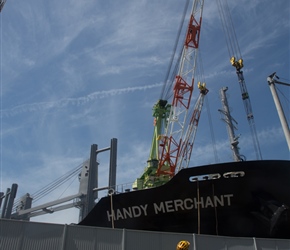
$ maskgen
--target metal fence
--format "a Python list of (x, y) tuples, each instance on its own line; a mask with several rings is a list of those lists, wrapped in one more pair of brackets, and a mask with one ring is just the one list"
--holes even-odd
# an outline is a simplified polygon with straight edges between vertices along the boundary
[(68, 225), (52, 224), (33, 222), (19, 221), (0, 219), (0, 249), (3, 250), (93, 250), (163, 250), (176, 250), (176, 244), (181, 240), (187, 240), (191, 243), (190, 250), (269, 250), (273, 249), (278, 250), (290, 250), (290, 240), (267, 239), (249, 238), (239, 238), (203, 235), (140, 231), (123, 229), (96, 228), (74, 225)]

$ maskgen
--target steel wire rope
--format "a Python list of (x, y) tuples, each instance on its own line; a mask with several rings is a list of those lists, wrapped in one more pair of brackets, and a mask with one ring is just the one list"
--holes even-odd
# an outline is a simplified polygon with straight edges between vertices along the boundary
[[(41, 199), (45, 196), (50, 193), (57, 188), (72, 178), (80, 169), (79, 165), (77, 168), (72, 170), (60, 177), (56, 180), (50, 183), (37, 192), (31, 195), (32, 198), (33, 196), (33, 201), (35, 202)], [(15, 210), (17, 206), (21, 204), (20, 198), (14, 203), (13, 208)]]
[(200, 83), (205, 83), (204, 71), (203, 66), (202, 58), (201, 54), (202, 54), (201, 48), (200, 47), (197, 53), (196, 51), (197, 55), (197, 61), (198, 59), (197, 68), (197, 81), (202, 82)]
[[(184, 125), (184, 127), (187, 127), (188, 128), (193, 117), (192, 117), (194, 113), (194, 110), (196, 103), (194, 103), (190, 102), (190, 106), (188, 110), (188, 114), (190, 115), (187, 115)], [(199, 67), (197, 67), (195, 73), (197, 76), (196, 78), (194, 75), (194, 80), (198, 79), (197, 80), (198, 83), (200, 77), (201, 78), (202, 78), (202, 74), (198, 73), (199, 71), (200, 73)], [(199, 61), (199, 57), (197, 57), (198, 59)], [(198, 65), (201, 63), (196, 64)], [(197, 97), (196, 102), (198, 99)], [(196, 84), (196, 81), (195, 82)], [(185, 134), (186, 136), (186, 133)]]
[(198, 223), (197, 222), (198, 226), (198, 234), (200, 234), (200, 228), (201, 220), (200, 216), (201, 218), (200, 211), (200, 192), (199, 185), (199, 181), (198, 179), (196, 180), (197, 184), (197, 198), (198, 202), (197, 202), (198, 204), (197, 209)]
[(76, 168), (70, 173), (69, 172), (65, 174), (47, 186), (48, 187), (32, 195), (34, 197), (34, 201), (36, 201), (42, 198), (47, 195), (47, 194), (51, 192), (64, 183), (72, 178), (75, 174), (79, 172), (82, 166), (79, 166)]
[[(275, 86), (278, 92), (283, 96), (283, 101), (284, 99), (283, 103), (285, 100), (285, 103), (289, 104), (287, 105), (286, 106), (287, 110), (288, 110), (287, 114), (290, 115), (290, 100), (288, 98), (281, 89), (280, 90), (281, 85), (278, 84), (278, 85), (276, 83)], [(280, 77), (279, 75), (279, 79), (284, 81), (285, 82), (290, 82), (290, 80), (286, 78)], [(288, 95), (290, 98), (290, 91)], [(286, 86), (290, 87), (288, 84)], [(284, 83), (283, 86), (285, 86)], [(287, 89), (290, 90), (290, 88)], [(279, 85), (279, 88), (278, 86)]]
[[(217, 0), (218, 7), (221, 21), (227, 43), (228, 50), (230, 58), (235, 57), (235, 59), (242, 59), (242, 57), (239, 46), (235, 30), (227, 1), (228, 0)], [(258, 159), (262, 159), (262, 155), (260, 147), (256, 129), (250, 99), (246, 87), (241, 70), (235, 65), (237, 61), (233, 60), (232, 65), (236, 67), (236, 71), (238, 75), (240, 87), (243, 99), (243, 102), (247, 117), (250, 128), (251, 134), (253, 140), (253, 144), (257, 160)], [(246, 98), (243, 97), (245, 94)], [(243, 66), (241, 64), (241, 69)]]
[(216, 225), (215, 230), (216, 228), (216, 235), (218, 235), (218, 219), (217, 208), (215, 202), (215, 189), (213, 181), (213, 179), (211, 180), (212, 190), (212, 196), (214, 203), (215, 220)]
[(60, 195), (58, 198), (59, 200), (61, 198), (64, 193), (65, 193), (75, 180), (77, 177), (78, 176), (73, 176), (74, 178), (64, 190)]
[(231, 57), (233, 49), (231, 49), (231, 45), (229, 39), (228, 40), (229, 35), (228, 28), (227, 30), (225, 15), (220, 1), (218, 0), (217, 1), (218, 10), (220, 18), (222, 24), (222, 28), (225, 35), (225, 39), (226, 43), (229, 56)]
[[(49, 184), (39, 191), (31, 195), (31, 198), (32, 196), (34, 202), (35, 202), (41, 199), (45, 196), (50, 193), (57, 188), (63, 184), (67, 181), (69, 180), (74, 176), (75, 172), (74, 172), (69, 175), (65, 176), (64, 175), (64, 179), (57, 181), (55, 181)], [(21, 200), (20, 198), (15, 201), (13, 206), (13, 210), (16, 210), (17, 206), (18, 206), (21, 204)]]
[[(49, 193), (54, 190), (61, 185), (72, 178), (73, 176), (81, 170), (82, 166), (83, 163), (74, 168), (52, 182), (48, 184), (38, 191), (31, 195), (32, 198), (33, 196), (33, 200), (34, 202), (39, 200)], [(14, 202), (13, 209), (14, 211), (18, 205), (19, 206), (21, 202), (21, 199), (19, 198)]]
[(114, 215), (113, 200), (113, 193), (108, 194), (110, 195), (110, 209), (111, 207), (110, 211), (111, 209), (112, 221), (112, 228), (114, 229), (115, 228), (114, 223), (114, 218), (115, 220)]
[(217, 152), (217, 147), (215, 138), (215, 134), (213, 128), (213, 123), (211, 117), (211, 112), (209, 102), (207, 97), (205, 97), (206, 107), (207, 109), (208, 119), (210, 130), (211, 137), (213, 150), (214, 154), (215, 162), (218, 163), (220, 162), (219, 159)]
[[(198, 60), (196, 71), (195, 70), (196, 77), (194, 77), (195, 83), (198, 84), (198, 82), (205, 83), (204, 72), (202, 58), (201, 54), (201, 50), (199, 47), (199, 52), (197, 56), (197, 60)], [(213, 125), (211, 120), (210, 109), (208, 102), (207, 96), (204, 97), (204, 98), (206, 102), (207, 111), (208, 115), (209, 123), (213, 145), (213, 149), (215, 157), (216, 162), (218, 162), (218, 157), (217, 155), (216, 144), (213, 129)], [(189, 110), (189, 114), (191, 115), (188, 115), (184, 126), (186, 126), (188, 127), (193, 117), (192, 117), (194, 113), (194, 109), (196, 105), (196, 103), (191, 103), (190, 109)], [(193, 137), (191, 138), (192, 142), (192, 147), (194, 146), (194, 142), (195, 138)], [(191, 136), (196, 136), (192, 134)]]
[[(285, 105), (288, 112), (284, 112), (288, 114), (288, 118), (286, 115), (286, 119), (287, 117), (289, 121), (290, 111), (290, 107), (289, 109), (290, 105), (290, 101), (280, 88), (276, 85), (278, 84), (275, 84), (276, 89), (283, 98), (283, 101), (280, 102), (285, 103), (289, 105)], [(283, 108), (285, 107), (281, 104), (283, 107)]]
[(255, 142), (254, 144), (253, 142), (254, 150), (255, 148), (256, 159), (262, 159), (262, 156), (260, 148), (258, 144), (257, 145), (258, 141), (257, 134), (255, 123), (253, 119), (248, 119), (248, 121), (250, 124), (250, 129), (252, 138), (254, 138)]
[[(236, 55), (240, 58), (242, 58), (242, 55), (238, 41), (235, 28), (234, 29), (233, 19), (232, 21), (232, 17), (230, 14), (230, 18), (233, 29), (234, 40), (236, 44), (236, 49), (238, 54)], [(229, 10), (228, 12), (230, 13)]]
[(217, 0), (218, 10), (220, 17), (222, 25), (223, 33), (224, 31), (228, 51), (230, 58), (233, 56), (237, 58), (241, 59), (242, 57), (235, 30), (227, 1), (228, 0), (223, 0), (224, 4), (223, 4), (221, 0)]
[(73, 173), (73, 174), (66, 177), (61, 181), (57, 182), (53, 185), (52, 185), (50, 189), (48, 189), (46, 193), (43, 194), (38, 196), (37, 199), (35, 196), (34, 199), (35, 201), (38, 200), (42, 199), (43, 197), (51, 192), (57, 188), (62, 185), (66, 182), (70, 180), (72, 178), (73, 178), (75, 173)]
[(287, 97), (283, 92), (277, 85), (278, 84), (275, 84), (276, 88), (283, 97), (284, 99), (285, 97), (285, 101), (288, 103), (290, 103), (289, 99)]
[[(186, 13), (188, 9), (189, 4), (189, 0), (187, 0), (185, 4), (182, 16), (180, 23), (175, 41), (174, 48), (173, 46), (173, 51), (171, 56), (170, 61), (165, 77), (161, 92), (160, 99), (165, 100), (163, 99), (167, 100), (170, 98), (169, 94), (171, 91), (172, 86), (174, 81), (173, 81), (176, 74), (173, 75), (173, 72), (178, 71), (176, 70), (177, 66), (175, 65), (176, 66), (172, 69), (173, 62), (176, 55), (177, 48), (180, 41), (181, 33), (184, 24)], [(176, 64), (178, 65), (179, 60), (180, 62), (181, 54), (180, 56), (179, 54), (178, 59)], [(171, 75), (170, 74), (171, 71), (173, 71)]]
[(238, 40), (237, 38), (235, 29), (233, 23), (232, 16), (231, 16), (227, 0), (223, 0), (225, 1), (225, 6), (228, 18), (227, 18), (230, 23), (231, 35), (231, 39), (233, 44), (234, 52), (233, 56), (235, 56), (239, 58), (239, 59), (242, 58), (241, 52), (239, 47)]
[[(202, 64), (201, 57), (200, 58), (198, 53), (197, 55), (197, 60), (199, 60), (199, 62), (197, 64), (196, 70), (195, 70), (193, 78), (194, 80), (194, 84), (197, 84), (199, 82), (203, 83), (204, 81), (205, 83), (204, 79), (203, 68)], [(190, 103), (189, 112), (187, 113), (192, 114), (193, 114), (194, 108), (195, 106), (196, 105), (191, 102)], [(186, 119), (185, 125), (189, 123), (192, 117), (193, 116), (188, 115)], [(194, 85), (193, 88), (195, 88)], [(195, 52), (197, 53), (199, 52)]]
[(212, 145), (214, 156), (215, 162), (218, 163), (220, 162), (217, 151), (217, 147), (213, 125), (211, 111), (209, 101), (209, 99), (206, 95), (205, 98), (205, 103), (207, 112), (208, 121), (210, 130)]
[[(198, 60), (197, 66), (195, 71), (195, 75), (193, 76), (194, 82), (197, 86), (198, 82), (204, 83), (205, 82), (204, 77), (204, 75), (202, 61), (202, 60), (198, 53), (197, 56), (197, 62)], [(193, 112), (194, 112), (194, 108), (196, 103), (193, 103), (191, 102), (189, 113), (192, 115), (188, 115), (186, 120), (186, 124), (189, 124), (190, 120), (191, 120)]]
[[(173, 95), (172, 87), (175, 82), (175, 78), (177, 75), (180, 62), (182, 56), (183, 48), (182, 48), (178, 55), (178, 58), (175, 64), (174, 69), (173, 69), (169, 79), (166, 81), (168, 82), (167, 86), (167, 90), (165, 94), (164, 93), (164, 98), (165, 100), (169, 100)], [(169, 83), (170, 81), (170, 85)]]
[[(36, 194), (37, 195), (33, 194), (32, 196), (34, 200), (34, 202), (35, 202), (41, 199), (48, 194), (54, 190), (58, 187), (63, 184), (64, 179), (63, 179), (61, 180), (60, 180), (56, 182), (55, 182), (50, 186), (42, 191)], [(68, 178), (65, 179), (68, 180)]]
[[(77, 179), (77, 176), (71, 176), (67, 181), (73, 177), (75, 177), (69, 184), (65, 189), (59, 196), (57, 199), (60, 199), (62, 196), (72, 184), (75, 180), (76, 177)], [(63, 184), (66, 182), (62, 183)], [(41, 198), (43, 198), (42, 196)]]
[[(205, 103), (207, 112), (210, 131), (212, 143), (213, 149), (214, 154), (215, 162), (219, 162), (216, 145), (215, 134), (214, 135), (213, 125), (211, 117), (211, 112), (209, 102), (207, 96), (205, 96)], [(199, 49), (198, 60), (199, 58), (198, 68), (200, 73), (201, 83), (206, 83), (204, 76), (205, 75), (204, 72), (202, 58), (201, 53), (202, 55), (202, 51), (203, 50)]]
[(279, 76), (279, 79), (282, 80), (287, 81), (285, 82), (290, 82), (290, 80), (287, 78), (286, 78)]

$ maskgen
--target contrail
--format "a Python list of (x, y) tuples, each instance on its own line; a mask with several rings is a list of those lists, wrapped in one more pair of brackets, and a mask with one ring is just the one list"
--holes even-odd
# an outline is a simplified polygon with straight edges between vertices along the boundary
[(97, 91), (85, 96), (74, 98), (67, 98), (52, 102), (43, 102), (27, 104), (16, 106), (10, 109), (5, 109), (1, 110), (2, 116), (14, 116), (22, 113), (29, 112), (34, 112), (46, 110), (56, 108), (62, 108), (71, 105), (81, 106), (98, 99), (101, 99), (118, 95), (125, 94), (130, 92), (143, 91), (150, 89), (155, 88), (162, 86), (162, 83), (155, 84), (137, 87), (129, 87), (125, 88), (108, 90), (104, 91)]

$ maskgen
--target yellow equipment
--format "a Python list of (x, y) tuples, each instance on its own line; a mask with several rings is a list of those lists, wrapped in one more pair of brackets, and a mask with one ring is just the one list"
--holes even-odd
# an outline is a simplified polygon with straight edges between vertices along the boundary
[(188, 249), (190, 245), (191, 244), (187, 241), (183, 241), (185, 240), (181, 241), (177, 244), (176, 250), (188, 250)]

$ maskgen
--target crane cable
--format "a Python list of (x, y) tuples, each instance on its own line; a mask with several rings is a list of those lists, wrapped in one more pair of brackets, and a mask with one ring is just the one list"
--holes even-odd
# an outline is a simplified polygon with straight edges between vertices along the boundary
[(244, 80), (242, 68), (243, 68), (243, 61), (238, 42), (236, 34), (234, 27), (227, 0), (217, 0), (217, 3), (220, 17), (222, 24), (223, 30), (225, 35), (226, 41), (227, 46), (230, 57), (230, 61), (232, 65), (236, 68), (236, 72), (238, 76), (240, 88), (242, 95), (243, 102), (247, 117), (250, 127), (251, 135), (253, 140), (253, 144), (255, 151), (257, 159), (262, 159), (262, 156), (260, 148), (256, 129), (250, 100), (246, 85)]
[[(74, 177), (79, 174), (79, 173), (82, 168), (83, 163), (74, 168), (52, 182), (48, 184), (41, 189), (35, 193), (30, 196), (32, 197), (34, 202), (35, 202), (41, 199), (45, 196), (50, 193), (57, 188)], [(16, 210), (17, 207), (21, 205), (21, 198), (20, 198), (15, 201), (13, 206), (13, 210)]]
[(34, 201), (36, 201), (42, 198), (46, 195), (48, 194), (67, 181), (72, 178), (77, 174), (78, 174), (82, 167), (80, 164), (79, 166), (65, 174), (54, 181), (46, 186), (41, 190), (32, 195), (34, 199)]
[(280, 96), (281, 96), (284, 98), (279, 100), (285, 104), (285, 103), (288, 105), (283, 105), (286, 107), (287, 111), (287, 112), (284, 113), (288, 114), (288, 117), (286, 117), (289, 121), (290, 111), (290, 101), (289, 99), (277, 85), (277, 83), (275, 86), (277, 91), (279, 92)]
[[(286, 105), (282, 105), (285, 110), (285, 106), (287, 111), (284, 113), (288, 114), (288, 119), (289, 121), (290, 111), (290, 100), (285, 94), (279, 87), (276, 83), (275, 86), (276, 89), (278, 93), (279, 92), (281, 98), (282, 95), (283, 99), (280, 98), (280, 101), (284, 103)], [(286, 78), (284, 78), (280, 76), (279, 77), (280, 80), (284, 80), (286, 82), (290, 82), (290, 80)], [(290, 94), (287, 95), (290, 97)], [(288, 89), (289, 91), (290, 89), (290, 88)]]
[[(211, 138), (212, 143), (213, 151), (215, 162), (219, 162), (218, 154), (217, 153), (216, 142), (213, 128), (213, 124), (211, 118), (211, 112), (209, 102), (207, 96), (205, 96), (205, 102), (208, 118), (209, 126), (210, 130)], [(201, 48), (199, 48), (197, 61), (198, 60), (196, 72), (196, 76), (195, 78), (197, 82), (205, 83), (205, 81), (203, 65), (201, 53), (202, 53)], [(193, 107), (192, 110), (190, 112), (192, 115), (193, 111)]]
[(229, 55), (230, 58), (234, 56), (235, 57), (241, 59), (242, 57), (235, 30), (233, 23), (232, 17), (231, 17), (229, 8), (227, 0), (217, 0), (218, 9), (220, 17), (222, 24), (223, 31), (225, 35), (227, 47)]
[[(180, 42), (181, 34), (182, 29), (184, 25), (185, 19), (189, 4), (189, 0), (186, 0), (182, 16), (178, 30), (172, 54), (170, 60), (170, 61), (165, 77), (163, 84), (162, 89), (160, 96), (160, 99), (164, 100), (168, 100), (173, 95), (172, 91), (172, 87), (174, 82), (175, 77), (177, 73), (179, 63), (181, 58), (182, 53), (182, 49), (177, 55), (177, 49)], [(174, 59), (177, 57), (175, 65), (173, 67)]]
[(208, 119), (210, 131), (212, 143), (213, 150), (215, 162), (218, 163), (220, 162), (217, 151), (217, 146), (216, 142), (215, 137), (213, 126), (212, 120), (211, 118), (211, 114), (209, 102), (207, 97), (205, 98), (207, 111), (208, 117)]

